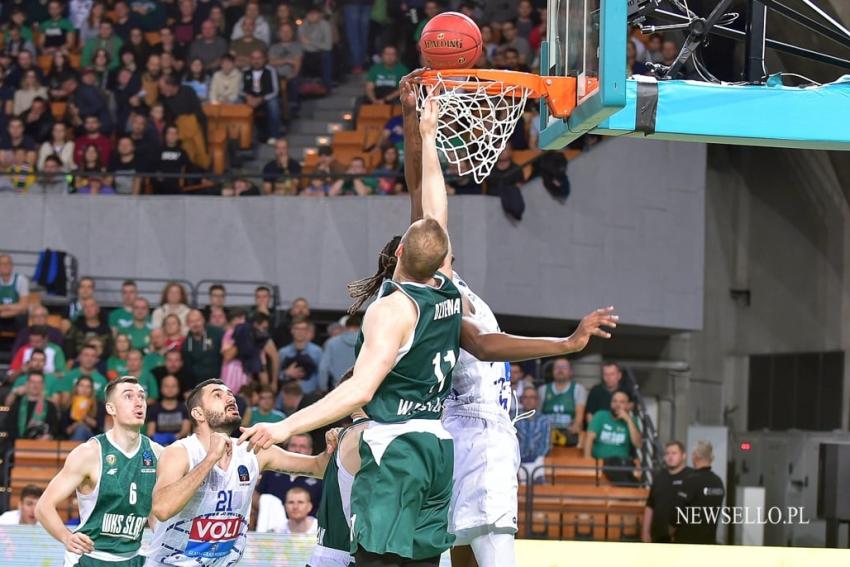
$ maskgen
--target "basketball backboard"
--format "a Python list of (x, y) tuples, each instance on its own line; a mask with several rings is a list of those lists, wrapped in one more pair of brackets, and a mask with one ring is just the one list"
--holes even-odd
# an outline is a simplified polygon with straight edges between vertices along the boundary
[(627, 15), (628, 8), (626, 0), (548, 0), (547, 17), (547, 38), (541, 47), (541, 74), (548, 76), (567, 76), (576, 78), (576, 108), (568, 119), (558, 119), (550, 116), (545, 106), (541, 110), (540, 146), (547, 149), (561, 148), (595, 127), (601, 122), (625, 106)]

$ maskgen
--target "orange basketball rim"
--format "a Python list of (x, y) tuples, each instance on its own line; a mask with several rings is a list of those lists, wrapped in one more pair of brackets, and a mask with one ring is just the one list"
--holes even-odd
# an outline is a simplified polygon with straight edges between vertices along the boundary
[(468, 91), (479, 91), (483, 88), (487, 94), (495, 96), (505, 95), (520, 96), (526, 91), (528, 98), (545, 99), (552, 116), (559, 118), (568, 118), (577, 103), (577, 82), (575, 77), (561, 76), (545, 76), (529, 73), (506, 70), (482, 69), (448, 69), (446, 70), (427, 70), (417, 78), (421, 84), (434, 86), (438, 84), (447, 89), (458, 89)]

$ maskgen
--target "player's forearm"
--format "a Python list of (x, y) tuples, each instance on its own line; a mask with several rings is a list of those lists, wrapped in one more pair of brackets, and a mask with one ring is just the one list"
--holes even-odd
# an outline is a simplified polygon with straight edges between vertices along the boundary
[(511, 335), (503, 333), (488, 333), (477, 336), (472, 346), (466, 343), (462, 344), (463, 348), (480, 360), (496, 362), (504, 361), (517, 362), (525, 360), (555, 356), (569, 353), (569, 339), (544, 337), (524, 337)]
[(267, 449), (268, 461), (264, 466), (264, 470), (273, 470), (282, 473), (294, 475), (310, 476), (321, 479), (324, 475), (330, 456), (327, 452), (323, 452), (319, 455), (313, 456), (309, 456), (288, 452), (274, 446)]
[(404, 169), (405, 179), (411, 203), (411, 224), (423, 217), (421, 197), (422, 149), (421, 138), (419, 132), (419, 124), (416, 109), (405, 106), (403, 112), (403, 125), (405, 145), (404, 150)]
[(184, 508), (201, 485), (203, 481), (212, 469), (216, 461), (208, 456), (179, 480), (166, 486), (154, 488), (152, 511), (157, 520), (165, 521), (177, 514)]
[(72, 534), (65, 525), (57, 511), (55, 503), (49, 501), (45, 497), (41, 497), (36, 505), (35, 514), (36, 518), (41, 525), (46, 529), (51, 536), (64, 545), (68, 537)]
[(448, 203), (444, 180), (436, 147), (436, 138), (432, 136), (423, 136), (421, 153), (422, 157), (422, 178), (421, 182), (422, 190), (421, 198), (423, 215), (436, 219), (443, 228), (447, 230)]

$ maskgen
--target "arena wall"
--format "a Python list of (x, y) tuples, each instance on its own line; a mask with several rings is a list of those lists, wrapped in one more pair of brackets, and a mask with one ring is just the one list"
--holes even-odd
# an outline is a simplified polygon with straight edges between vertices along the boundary
[[(523, 221), (511, 222), (502, 211), (499, 200), (460, 196), (450, 200), (450, 223), (458, 269), (499, 313), (537, 317), (577, 319), (595, 306), (616, 304), (626, 324), (681, 330), (699, 329), (702, 325), (705, 166), (706, 150), (704, 145), (622, 139), (607, 141), (571, 163), (569, 174), (574, 192), (564, 205), (552, 199), (538, 180), (523, 189), (527, 207)], [(0, 195), (0, 207), (7, 222), (0, 223), (0, 248), (37, 250), (46, 247), (64, 249), (79, 257), (81, 273), (126, 277), (263, 279), (280, 283), (283, 297), (307, 296), (317, 308), (336, 309), (348, 306), (344, 283), (374, 270), (376, 253), (391, 235), (404, 230), (409, 215), (407, 199), (380, 197), (341, 199), (180, 197), (138, 198), (67, 196), (49, 197)]]

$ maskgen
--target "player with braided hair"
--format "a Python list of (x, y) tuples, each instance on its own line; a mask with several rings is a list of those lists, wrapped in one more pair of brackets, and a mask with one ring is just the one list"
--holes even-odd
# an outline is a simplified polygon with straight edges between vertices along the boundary
[[(517, 473), (519, 466), (519, 449), (510, 413), (510, 364), (482, 362), (465, 350), (461, 350), (458, 362), (452, 373), (453, 387), (444, 407), (443, 423), (454, 439), (455, 455), (454, 479), (449, 529), (457, 538), (451, 553), (454, 567), (480, 566), (485, 567), (514, 565), (513, 537), (517, 530)], [(419, 126), (413, 82), (421, 71), (416, 71), (403, 79), (400, 86), (405, 136), (405, 176), (411, 201), (411, 223), (424, 217), (422, 190), (422, 138), (419, 134)], [(469, 288), (456, 272), (452, 271), (453, 281), (462, 294), (465, 320), (472, 322), (479, 332), (494, 333), (500, 332), (495, 316), (489, 306)], [(378, 272), (373, 276), (348, 285), (356, 310), (378, 291), (381, 279), (391, 277), (394, 264), (391, 252), (398, 244), (394, 238), (380, 251)], [(586, 319), (588, 323), (600, 317), (613, 323), (617, 320), (610, 309), (593, 311)], [(428, 211), (438, 217), (447, 215), (447, 211)]]
[(616, 327), (616, 318), (609, 309), (598, 310), (584, 319), (576, 333), (567, 338), (526, 338), (479, 330), (474, 321), (462, 321), (462, 294), (446, 274), (451, 273), (451, 246), (447, 232), (447, 197), (436, 149), (438, 102), (430, 97), (423, 110), (421, 121), (423, 179), (422, 198), (423, 218), (411, 224), (393, 254), (398, 259), (392, 278), (382, 283), (378, 299), (367, 310), (356, 348), (357, 355), (353, 377), (315, 403), (274, 424), (263, 423), (244, 429), (239, 441), (260, 450), (341, 419), (362, 407), (371, 418), (360, 439), (361, 464), (352, 486), (350, 522), (351, 550), (359, 567), (386, 566), (437, 566), (441, 554), (455, 542), (448, 529), (454, 455), (453, 440), (440, 421), (443, 405), (452, 390), (451, 372), (456, 364), (461, 346), (480, 360), (522, 360), (563, 354), (583, 349), (591, 336), (610, 337), (602, 327)]

